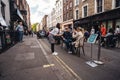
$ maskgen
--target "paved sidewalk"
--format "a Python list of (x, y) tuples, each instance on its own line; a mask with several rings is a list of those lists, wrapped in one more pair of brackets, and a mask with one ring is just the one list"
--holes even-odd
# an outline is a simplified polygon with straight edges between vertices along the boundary
[(49, 64), (47, 60), (41, 50), (36, 40), (36, 38), (29, 37), (25, 37), (24, 40), (24, 42), (16, 44), (16, 45), (11, 48), (7, 51), (1, 54), (0, 55), (0, 80), (58, 80), (58, 79), (55, 74), (52, 70), (51, 67), (47, 67), (48, 63)]

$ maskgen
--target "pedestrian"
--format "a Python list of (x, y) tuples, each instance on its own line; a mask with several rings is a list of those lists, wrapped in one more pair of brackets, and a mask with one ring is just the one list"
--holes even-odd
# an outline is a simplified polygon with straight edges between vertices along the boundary
[(95, 30), (93, 26), (90, 33), (91, 34), (95, 34)]
[(101, 28), (101, 35), (102, 37), (106, 36), (106, 28), (102, 23)]
[(56, 26), (52, 31), (51, 30), (48, 36), (50, 44), (51, 44), (51, 51), (53, 55), (57, 55), (59, 53), (55, 52), (54, 47), (55, 49), (55, 37), (57, 36), (61, 36), (59, 34), (60, 28), (60, 24), (58, 22)]
[(23, 42), (23, 38), (24, 30), (22, 22), (20, 21), (17, 27), (16, 28), (16, 29), (18, 33), (19, 42)]
[(101, 42), (105, 41), (104, 40), (105, 35), (106, 37), (106, 27), (102, 24), (100, 29), (101, 33)]
[(120, 29), (119, 25), (117, 25), (115, 31), (116, 36), (117, 35), (120, 34)]

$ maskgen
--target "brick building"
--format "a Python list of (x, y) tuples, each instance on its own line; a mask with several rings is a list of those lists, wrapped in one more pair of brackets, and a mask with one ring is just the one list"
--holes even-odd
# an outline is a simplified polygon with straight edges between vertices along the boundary
[(10, 0), (10, 7), (11, 21), (11, 25), (13, 28), (11, 29), (14, 29), (14, 27), (13, 27), (16, 21), (22, 21), (25, 27), (23, 28), (28, 29), (28, 25), (29, 27), (31, 25), (30, 20), (30, 11), (29, 6), (26, 0)]
[(45, 15), (42, 20), (42, 26), (44, 30), (47, 30), (47, 19), (48, 15)]
[(106, 25), (107, 31), (110, 27), (111, 28), (115, 29), (116, 25), (119, 25), (120, 27), (120, 0), (75, 0), (74, 2), (74, 4), (76, 4), (75, 2), (78, 2), (76, 6), (74, 6), (74, 26), (80, 26), (86, 28), (90, 30), (90, 29), (93, 25), (95, 28), (95, 29), (99, 29), (97, 28), (101, 25), (99, 24), (104, 24), (105, 27)]
[(68, 26), (72, 28), (73, 24), (73, 1), (75, 0), (63, 0), (63, 28), (66, 26)]

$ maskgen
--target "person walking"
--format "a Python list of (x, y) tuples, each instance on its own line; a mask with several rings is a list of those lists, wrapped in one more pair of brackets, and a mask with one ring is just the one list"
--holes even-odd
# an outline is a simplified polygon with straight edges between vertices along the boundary
[(55, 49), (54, 51), (55, 43), (55, 37), (58, 36), (59, 36), (60, 26), (60, 24), (58, 22), (56, 26), (52, 31), (51, 30), (48, 36), (50, 44), (51, 44), (51, 49), (52, 55), (57, 55), (59, 53), (55, 52)]
[(18, 32), (18, 34), (19, 42), (23, 42), (23, 38), (24, 30), (22, 22), (19, 22), (18, 27), (17, 25), (16, 29)]

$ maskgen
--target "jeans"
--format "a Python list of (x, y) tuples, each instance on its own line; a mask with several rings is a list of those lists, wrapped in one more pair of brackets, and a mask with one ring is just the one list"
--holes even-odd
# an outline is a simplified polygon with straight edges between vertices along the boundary
[(67, 50), (72, 51), (72, 46), (71, 41), (70, 41), (66, 39), (65, 41), (64, 39), (64, 42), (67, 48)]
[(19, 40), (20, 42), (23, 41), (23, 33), (24, 35), (23, 31), (19, 31)]

